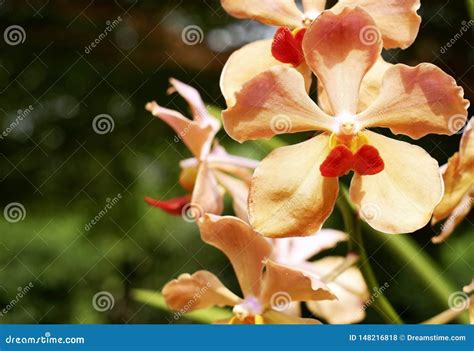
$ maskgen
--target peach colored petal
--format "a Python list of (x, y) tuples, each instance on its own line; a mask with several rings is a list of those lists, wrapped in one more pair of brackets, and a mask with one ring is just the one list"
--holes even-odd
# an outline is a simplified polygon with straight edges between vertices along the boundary
[[(223, 69), (220, 79), (220, 87), (228, 107), (234, 106), (236, 100), (235, 95), (242, 87), (246, 83), (259, 74), (274, 66), (282, 66), (291, 67), (291, 65), (287, 65), (280, 62), (273, 57), (271, 52), (272, 40), (262, 40), (253, 42), (244, 46), (240, 49), (236, 51), (230, 56)], [(307, 92), (311, 83), (312, 77), (312, 73), (304, 63), (297, 70), (304, 76)]]
[(302, 318), (292, 315), (272, 310), (269, 310), (263, 313), (264, 324), (322, 324), (318, 320), (310, 318)]
[(221, 4), (225, 11), (234, 17), (241, 19), (250, 19), (258, 21), (268, 25), (283, 26), (295, 27), (302, 26), (303, 15), (296, 5), (294, 0), (261, 0), (257, 1), (251, 0), (221, 0)]
[(366, 12), (359, 8), (345, 8), (341, 13), (335, 14), (330, 11), (323, 12), (312, 24), (306, 33), (303, 42), (303, 49), (307, 62), (322, 83), (327, 93), (333, 111), (337, 114), (345, 112), (350, 113), (355, 113), (357, 109), (359, 91), (362, 80), (367, 72), (374, 64), (379, 56), (382, 49), (382, 43), (380, 34), (372, 19)]
[(460, 156), (462, 160), (462, 165), (463, 169), (468, 170), (474, 170), (474, 118), (471, 118), (468, 122), (464, 129), (460, 144)]
[(415, 67), (398, 64), (387, 70), (382, 83), (380, 94), (371, 106), (357, 117), (366, 127), (386, 127), (396, 134), (404, 134), (416, 139), (431, 133), (451, 135), (461, 129), (466, 121), (469, 102), (463, 98), (463, 89), (457, 85), (455, 80), (437, 67), (428, 63), (422, 63)]
[(168, 93), (178, 92), (182, 97), (186, 100), (192, 111), (193, 119), (197, 121), (203, 125), (208, 124), (212, 126), (216, 131), (220, 128), (220, 122), (210, 115), (198, 91), (194, 88), (176, 79), (172, 78), (170, 80), (171, 87), (168, 89)]
[(214, 171), (215, 174), (218, 181), (226, 190), (232, 198), (233, 202), (233, 208), (236, 216), (248, 223), (249, 222), (248, 217), (247, 203), (249, 190), (249, 185), (243, 181), (219, 171)]
[(438, 244), (444, 241), (452, 234), (454, 230), (469, 213), (473, 206), (474, 201), (473, 197), (474, 193), (465, 196), (452, 211), (447, 219), (441, 227), (441, 233), (431, 239), (433, 243)]
[(426, 151), (419, 147), (408, 143), (388, 138), (372, 132), (367, 131), (366, 134), (370, 143), (378, 150), (385, 164), (385, 169), (376, 175), (362, 176), (355, 174), (352, 180), (350, 188), (350, 197), (359, 209), (359, 213), (364, 220), (375, 229), (389, 234), (402, 233), (411, 233), (421, 228), (428, 223), (436, 206), (440, 202), (443, 192), (443, 184), (437, 161), (430, 156)]
[(277, 262), (287, 264), (298, 264), (304, 262), (314, 256), (325, 250), (336, 247), (338, 243), (348, 240), (348, 235), (341, 231), (330, 229), (322, 229), (313, 235), (306, 237), (300, 237), (286, 238), (272, 239), (274, 249), (272, 258)]
[(332, 9), (337, 12), (341, 10), (346, 6), (359, 6), (369, 13), (382, 33), (384, 48), (395, 48), (399, 47), (404, 49), (410, 46), (414, 41), (418, 33), (421, 21), (421, 17), (417, 15), (417, 11), (420, 7), (420, 0), (386, 0), (382, 1), (378, 0), (340, 0)]
[(228, 257), (231, 262), (240, 284), (243, 293), (245, 297), (252, 296), (257, 297), (260, 292), (261, 279), (263, 270), (263, 260), (267, 258), (271, 253), (271, 246), (245, 222), (237, 218), (228, 216), (222, 217), (207, 214), (199, 223), (202, 240), (207, 243), (219, 249)]
[(186, 118), (178, 112), (159, 106), (155, 101), (146, 104), (146, 109), (155, 116), (159, 118), (173, 128), (178, 135), (196, 158), (203, 159), (208, 155), (214, 137), (216, 133), (215, 129), (212, 125), (208, 124), (203, 125), (196, 121), (193, 121)]
[(319, 230), (324, 222), (332, 212), (338, 192), (338, 179), (322, 177), (319, 168), (328, 153), (329, 136), (322, 134), (311, 139), (301, 143), (276, 149), (263, 160), (255, 171), (250, 190), (249, 201), (249, 215), (252, 226), (259, 232), (266, 236), (273, 237), (303, 236), (313, 234)]
[[(312, 301), (307, 303), (307, 306), (314, 315), (325, 319), (328, 323), (335, 324), (345, 324), (361, 322), (366, 316), (364, 306), (369, 297), (369, 293), (363, 277), (359, 269), (355, 267), (350, 267), (340, 274), (333, 280), (327, 283), (328, 286), (338, 299), (334, 301)], [(345, 257), (328, 256), (313, 263), (313, 272), (322, 277), (330, 275), (332, 271), (337, 270), (340, 265), (344, 264)]]
[(290, 306), (290, 302), (321, 300), (332, 300), (337, 298), (322, 281), (315, 275), (309, 272), (303, 271), (290, 266), (279, 264), (269, 260), (266, 263), (266, 270), (263, 280), (262, 291), (260, 297), (260, 301), (275, 310), (279, 310), (283, 311)]
[(302, 0), (302, 2), (305, 14), (309, 15), (310, 18), (312, 14), (313, 19), (320, 13), (325, 10), (325, 8), (327, 0)]
[(215, 275), (207, 271), (202, 270), (196, 272), (192, 275), (188, 274), (181, 274), (178, 278), (171, 281), (164, 286), (162, 293), (169, 308), (176, 311), (182, 311), (187, 312), (197, 309), (210, 307), (216, 305), (221, 305), (233, 306), (239, 303), (241, 299), (225, 287)]
[(327, 115), (310, 99), (305, 90), (303, 76), (294, 69), (280, 66), (275, 66), (260, 74), (245, 84), (241, 91), (236, 95), (236, 104), (222, 113), (225, 129), (230, 136), (240, 142), (262, 138), (269, 138), (277, 134), (290, 133), (313, 130), (330, 130), (332, 123), (331, 117)]
[(209, 167), (206, 162), (202, 162), (199, 167), (195, 185), (193, 190), (191, 203), (189, 209), (188, 208), (189, 213), (185, 214), (196, 219), (207, 213), (218, 214), (222, 213), (224, 206), (223, 191), (219, 186), (216, 178), (213, 172)]

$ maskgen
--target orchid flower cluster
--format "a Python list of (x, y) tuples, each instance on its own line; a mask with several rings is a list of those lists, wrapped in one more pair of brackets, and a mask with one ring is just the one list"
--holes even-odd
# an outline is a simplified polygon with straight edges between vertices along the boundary
[[(193, 300), (190, 310), (218, 306), (230, 306), (234, 316), (218, 323), (243, 324), (304, 323), (320, 323), (317, 319), (301, 317), (301, 302), (315, 315), (330, 323), (356, 323), (365, 319), (365, 305), (369, 297), (369, 291), (357, 263), (357, 254), (350, 252), (345, 256), (330, 256), (314, 261), (313, 257), (348, 240), (350, 233), (321, 228), (333, 211), (339, 192), (339, 178), (353, 172), (349, 193), (350, 199), (362, 219), (374, 229), (387, 234), (412, 233), (428, 224), (446, 220), (441, 235), (433, 238), (433, 243), (445, 240), (471, 209), (474, 192), (474, 137), (472, 121), (467, 122), (468, 101), (463, 98), (463, 90), (452, 77), (433, 64), (422, 63), (414, 67), (386, 62), (381, 55), (383, 48), (407, 48), (415, 41), (420, 25), (419, 0), (340, 0), (333, 8), (325, 9), (326, 0), (302, 0), (303, 11), (291, 0), (220, 0), (224, 10), (236, 18), (256, 20), (277, 28), (273, 39), (250, 43), (232, 54), (223, 69), (220, 84), (228, 108), (222, 113), (223, 126), (229, 136), (239, 142), (271, 138), (284, 133), (315, 132), (310, 138), (300, 143), (276, 148), (260, 162), (230, 154), (218, 143), (216, 136), (221, 127), (221, 121), (210, 115), (197, 90), (172, 78), (170, 93), (178, 92), (187, 102), (192, 112), (191, 120), (152, 101), (145, 106), (147, 110), (170, 126), (194, 156), (180, 162), (181, 172), (179, 183), (188, 194), (168, 200), (145, 199), (149, 204), (171, 214), (195, 219), (203, 241), (223, 252), (229, 259), (240, 285), (241, 297), (226, 288), (217, 276), (207, 271), (184, 274), (164, 285), (163, 294), (169, 308), (179, 311)], [(454, 135), (464, 128), (460, 149), (442, 168), (422, 147), (377, 133), (378, 128), (388, 128), (395, 135), (401, 134), (415, 140), (430, 134)], [(224, 214), (224, 193), (232, 196), (234, 216)], [(318, 100), (314, 101), (308, 96), (313, 83), (317, 86)], [(206, 291), (197, 299), (192, 298), (200, 291)]]

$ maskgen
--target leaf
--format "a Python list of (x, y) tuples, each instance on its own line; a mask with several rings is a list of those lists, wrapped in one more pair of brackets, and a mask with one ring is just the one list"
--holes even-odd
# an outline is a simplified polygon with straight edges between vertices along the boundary
[[(194, 322), (206, 324), (211, 324), (217, 321), (230, 318), (233, 316), (232, 312), (228, 309), (216, 307), (201, 309), (183, 314), (182, 316)], [(143, 303), (171, 313), (174, 313), (167, 306), (164, 298), (162, 294), (156, 291), (141, 289), (134, 289), (132, 292), (133, 299)], [(175, 315), (179, 317), (175, 319), (179, 319), (181, 316), (177, 311)]]

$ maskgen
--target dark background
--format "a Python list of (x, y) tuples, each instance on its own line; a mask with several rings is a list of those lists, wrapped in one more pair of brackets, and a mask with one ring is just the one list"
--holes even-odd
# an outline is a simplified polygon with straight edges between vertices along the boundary
[[(13, 224), (0, 215), (0, 307), (7, 305), (20, 288), (32, 283), (34, 287), (0, 321), (6, 323), (186, 323), (185, 317), (175, 322), (167, 313), (131, 300), (130, 293), (133, 288), (161, 289), (164, 283), (181, 273), (204, 269), (219, 272), (226, 262), (225, 256), (202, 244), (195, 226), (150, 208), (142, 201), (145, 195), (166, 198), (183, 194), (177, 182), (179, 160), (190, 155), (184, 145), (175, 143), (171, 129), (144, 110), (145, 102), (155, 99), (161, 104), (187, 113), (186, 106), (179, 97), (165, 95), (169, 77), (175, 77), (199, 89), (206, 103), (224, 107), (218, 84), (220, 72), (229, 54), (246, 42), (272, 35), (272, 29), (252, 22), (232, 19), (222, 10), (218, 1), (204, 0), (115, 1), (3, 0), (0, 4), (1, 31), (12, 25), (20, 25), (26, 33), (25, 42), (12, 46), (0, 38), (0, 126), (3, 132), (17, 117), (19, 111), (31, 106), (33, 110), (0, 144), (0, 210), (15, 201), (25, 208), (25, 219)], [(440, 50), (469, 20), (468, 1), (423, 0), (420, 12), (423, 20), (417, 42), (406, 51), (392, 50), (383, 54), (388, 60), (413, 65), (423, 62), (434, 63), (456, 78), (469, 100), (473, 101), (474, 43), (471, 29), (443, 54)], [(410, 272), (409, 262), (402, 262), (374, 243), (369, 243), (379, 281), (393, 281), (386, 293), (406, 322), (416, 323), (440, 311), (444, 307), (433, 303), (426, 286), (421, 286)], [(438, 230), (427, 227), (413, 236), (438, 265), (440, 274), (459, 289), (471, 280), (473, 268), (472, 214), (446, 244), (433, 246), (428, 241)], [(424, 146), (442, 165), (457, 150), (460, 134), (452, 137), (428, 136), (415, 143)], [(221, 131), (219, 137), (228, 149), (241, 155), (262, 158), (266, 152), (250, 143), (239, 146)], [(90, 301), (99, 291), (109, 291), (115, 299), (114, 309), (102, 313), (95, 310)], [(93, 118), (101, 114), (110, 114), (114, 122), (113, 132), (102, 135), (95, 133), (92, 127)], [(186, 45), (180, 36), (187, 25), (198, 25), (204, 33), (202, 44)], [(87, 54), (85, 49), (118, 15), (123, 21)], [(118, 193), (122, 198), (90, 231), (84, 228)], [(228, 268), (220, 278), (238, 292), (232, 271)], [(337, 212), (327, 226), (342, 228)], [(382, 320), (370, 310), (366, 322), (378, 323)], [(300, 141), (304, 136), (291, 137)]]

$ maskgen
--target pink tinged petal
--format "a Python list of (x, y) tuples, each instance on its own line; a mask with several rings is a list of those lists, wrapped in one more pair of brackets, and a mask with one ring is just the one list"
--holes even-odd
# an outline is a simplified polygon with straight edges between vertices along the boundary
[(469, 170), (474, 170), (474, 118), (471, 118), (468, 122), (464, 129), (460, 144), (460, 156), (462, 161), (462, 165), (463, 169)]
[(333, 123), (332, 118), (326, 114), (310, 99), (305, 90), (303, 76), (294, 69), (276, 66), (258, 75), (247, 83), (237, 95), (236, 104), (223, 112), (224, 127), (231, 137), (240, 142), (262, 138), (270, 138), (275, 135), (285, 133), (291, 133), (314, 130), (330, 130)]
[[(369, 297), (369, 293), (363, 277), (359, 269), (355, 267), (350, 267), (340, 274), (333, 280), (327, 283), (328, 286), (339, 299), (332, 301), (316, 301), (308, 302), (307, 306), (312, 313), (317, 317), (324, 318), (328, 323), (335, 324), (345, 324), (362, 322), (366, 315), (364, 305)], [(343, 257), (329, 256), (317, 261), (313, 263), (313, 271), (318, 275), (322, 277), (331, 275), (333, 271), (338, 269), (339, 266), (344, 264), (345, 258)]]
[(348, 240), (348, 235), (345, 233), (337, 230), (329, 229), (323, 229), (313, 235), (308, 237), (300, 237), (275, 239), (273, 259), (277, 262), (285, 264), (295, 264), (302, 263), (325, 250), (336, 247), (338, 243)]
[(222, 172), (216, 170), (215, 174), (218, 181), (226, 190), (232, 198), (233, 204), (233, 208), (236, 216), (248, 223), (249, 222), (248, 217), (247, 203), (249, 190), (249, 185), (246, 183), (234, 177), (228, 175)]
[(454, 209), (447, 219), (441, 227), (441, 232), (439, 235), (432, 238), (432, 242), (436, 244), (443, 242), (452, 234), (454, 230), (470, 212), (473, 206), (474, 200), (471, 196), (471, 194), (467, 194), (461, 201)]
[(425, 226), (429, 221), (436, 206), (440, 201), (443, 193), (443, 184), (437, 161), (430, 156), (426, 151), (419, 147), (408, 143), (388, 138), (366, 130), (369, 143), (377, 149), (385, 164), (384, 170), (376, 175), (364, 176), (354, 175), (350, 188), (350, 194), (352, 201), (358, 206), (360, 216), (373, 228), (382, 232), (391, 234), (400, 233), (411, 233)]
[(269, 311), (264, 312), (263, 316), (264, 324), (298, 324), (296, 325), (303, 324), (321, 324), (321, 322), (315, 319), (309, 318), (302, 318), (292, 315), (289, 313), (285, 313), (272, 310), (267, 310)]
[(192, 111), (194, 120), (198, 122), (202, 125), (210, 124), (216, 131), (220, 128), (220, 123), (213, 117), (209, 114), (205, 105), (198, 91), (192, 87), (175, 79), (171, 78), (170, 81), (171, 86), (168, 92), (172, 93), (176, 91), (179, 94), (186, 100)]
[(199, 224), (202, 240), (222, 251), (229, 259), (233, 267), (238, 279), (243, 293), (245, 297), (253, 296), (255, 297), (259, 296), (263, 269), (263, 262), (271, 253), (271, 246), (245, 222), (237, 218), (228, 216), (222, 217), (210, 215), (205, 215)]
[(321, 177), (319, 166), (327, 156), (329, 139), (327, 135), (322, 134), (307, 141), (295, 145), (287, 146), (276, 149), (263, 160), (255, 171), (250, 190), (249, 201), (249, 215), (252, 226), (259, 232), (266, 236), (273, 237), (304, 236), (316, 233), (332, 212), (338, 193), (338, 178)]
[(306, 33), (303, 42), (303, 49), (307, 62), (318, 77), (326, 90), (332, 109), (337, 114), (344, 113), (355, 113), (357, 109), (359, 91), (362, 80), (367, 72), (374, 64), (379, 56), (382, 49), (381, 35), (372, 19), (366, 12), (359, 8), (352, 9), (346, 7), (339, 15), (329, 11), (323, 12), (313, 23)]
[(415, 67), (398, 64), (387, 70), (383, 80), (379, 96), (371, 106), (357, 117), (360, 122), (367, 127), (389, 127), (394, 134), (404, 134), (416, 139), (432, 133), (452, 135), (464, 126), (467, 116), (468, 101), (463, 98), (463, 89), (457, 85), (455, 80), (437, 67), (428, 63), (423, 63)]
[(211, 307), (216, 305), (223, 306), (233, 306), (241, 302), (241, 299), (225, 287), (215, 275), (207, 271), (202, 270), (192, 274), (181, 274), (178, 278), (171, 281), (164, 286), (162, 293), (169, 308), (176, 311), (190, 311), (203, 308)]
[(283, 307), (288, 308), (291, 302), (302, 301), (334, 300), (336, 297), (322, 281), (315, 275), (309, 272), (297, 269), (268, 260), (266, 263), (266, 269), (263, 281), (262, 291), (260, 296), (260, 300), (263, 304), (267, 304), (270, 308), (281, 312), (284, 311)]
[(421, 21), (421, 17), (417, 15), (417, 11), (420, 7), (420, 0), (386, 0), (382, 1), (378, 0), (340, 0), (332, 10), (338, 11), (347, 6), (359, 6), (369, 13), (382, 33), (384, 48), (395, 48), (399, 47), (404, 49), (410, 46), (414, 41), (418, 33)]
[(295, 27), (302, 26), (303, 15), (296, 5), (294, 0), (261, 0), (257, 1), (251, 0), (221, 0), (221, 4), (225, 11), (234, 17), (242, 19), (250, 19), (258, 21), (268, 25), (283, 26)]
[(206, 162), (202, 162), (199, 167), (195, 185), (192, 195), (192, 199), (188, 211), (188, 216), (192, 216), (196, 219), (207, 213), (217, 214), (221, 214), (224, 208), (223, 189), (221, 189), (213, 172), (209, 167)]
[(317, 16), (320, 13), (325, 10), (325, 8), (327, 0), (302, 0), (303, 7), (304, 9), (305, 15), (314, 20)]
[(153, 101), (154, 102), (147, 103), (146, 108), (147, 110), (173, 128), (178, 135), (196, 158), (201, 159), (205, 158), (209, 152), (216, 130), (210, 125), (202, 126), (199, 122), (190, 120), (186, 118), (181, 114), (179, 112), (162, 107)]

